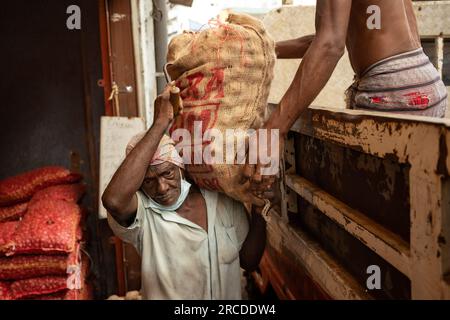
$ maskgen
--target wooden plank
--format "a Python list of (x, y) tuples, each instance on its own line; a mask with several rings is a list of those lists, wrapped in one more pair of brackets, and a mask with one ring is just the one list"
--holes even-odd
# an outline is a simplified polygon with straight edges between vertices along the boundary
[(442, 35), (440, 36), (435, 38), (435, 39), (436, 60), (435, 65), (442, 80), (443, 75), (443, 71), (444, 53), (444, 39)]
[[(448, 178), (443, 181), (442, 190), (442, 204), (443, 208), (442, 227), (441, 235), (438, 240), (438, 244), (440, 245), (440, 250), (442, 257), (442, 271), (444, 275), (442, 283), (442, 291), (444, 292), (443, 299), (450, 300), (450, 238), (450, 178)], [(447, 134), (447, 138), (450, 138), (450, 134)], [(450, 156), (447, 157), (450, 159)]]
[(408, 277), (410, 274), (410, 257), (408, 244), (397, 235), (379, 225), (368, 218), (358, 211), (351, 208), (328, 194), (303, 178), (292, 174), (286, 174), (286, 182), (289, 187), (294, 190), (302, 197), (335, 222), (400, 271)]
[(446, 165), (447, 175), (450, 175), (450, 132), (446, 132), (445, 138), (445, 142), (443, 142), (442, 151), (441, 149), (442, 154), (441, 154), (443, 161)]
[(444, 299), (450, 296), (450, 286), (443, 280), (446, 272), (448, 272), (448, 252), (448, 223), (450, 213), (448, 209), (448, 192), (445, 188), (449, 186), (448, 180), (449, 176), (444, 164), (449, 158), (446, 141), (450, 132), (444, 130), (440, 131), (429, 130), (422, 132), (422, 138), (427, 144), (427, 149), (411, 150), (421, 155), (421, 161), (413, 164), (410, 171), (410, 181), (411, 249), (413, 267), (411, 277), (412, 299)]
[(153, 123), (154, 112), (153, 107), (154, 101), (157, 96), (157, 91), (155, 59), (154, 20), (152, 15), (153, 5), (152, 1), (138, 1), (134, 0), (131, 2), (132, 7), (133, 33), (134, 37), (136, 69), (136, 77), (139, 106), (139, 116), (146, 118), (147, 128)]
[(111, 93), (112, 82), (111, 81), (110, 49), (109, 32), (109, 28), (107, 16), (107, 0), (98, 0), (99, 10), (99, 19), (100, 41), (101, 51), (102, 65), (102, 69), (103, 79), (101, 79), (99, 84), (103, 87), (104, 93), (104, 97), (105, 115), (109, 116), (113, 116), (113, 110), (110, 99), (108, 99)]
[(263, 258), (263, 260), (260, 267), (264, 274), (267, 279), (270, 279), (270, 282), (279, 299), (284, 300), (296, 300), (296, 298), (289, 288), (288, 284), (286, 283), (286, 279), (283, 275), (281, 271), (277, 268), (272, 260), (269, 255), (265, 251)]
[[(410, 167), (409, 181), (411, 236), (409, 252), (405, 247), (404, 243), (395, 241), (395, 237), (386, 233), (370, 220), (363, 222), (357, 219), (361, 214), (357, 215), (348, 224), (345, 218), (354, 211), (342, 210), (342, 203), (334, 202), (332, 198), (324, 198), (314, 187), (303, 183), (299, 193), (331, 218), (343, 225), (345, 229), (411, 279), (411, 299), (448, 299), (450, 295), (449, 273), (450, 273), (449, 243), (450, 233), (448, 225), (450, 212), (448, 203), (449, 199), (450, 153), (450, 121), (446, 119), (436, 119), (420, 117), (377, 113), (367, 111), (345, 110), (337, 112), (323, 108), (311, 107), (293, 127), (296, 132), (382, 158), (389, 158), (399, 163), (407, 163)], [(293, 182), (288, 180), (287, 185), (293, 187)]]
[(141, 50), (142, 45), (140, 42), (140, 18), (139, 5), (138, 1), (130, 1), (131, 9), (131, 21), (133, 40), (133, 48), (135, 67), (136, 94), (137, 110), (138, 110), (137, 115), (147, 120), (146, 118), (145, 103), (145, 94), (143, 90), (144, 86), (144, 68), (142, 59)]
[(423, 156), (422, 152), (417, 153), (416, 149), (429, 149), (428, 142), (422, 138), (424, 132), (431, 131), (438, 132), (450, 128), (450, 119), (443, 119), (427, 117), (397, 115), (389, 113), (354, 110), (334, 110), (317, 107), (309, 107), (302, 115), (300, 119), (294, 124), (291, 130), (299, 133), (345, 146), (369, 154), (382, 158), (391, 157), (395, 159), (400, 163), (412, 163), (416, 161), (420, 162)]
[(294, 137), (289, 137), (291, 138), (286, 139), (285, 143), (284, 158), (282, 162), (281, 174), (282, 180), (280, 185), (282, 197), (282, 203), (286, 205), (282, 205), (282, 215), (287, 222), (288, 218), (288, 212), (297, 213), (297, 198), (294, 192), (287, 188), (285, 182), (285, 176), (286, 166), (289, 166), (288, 170), (295, 170), (295, 152)]
[(136, 77), (135, 73), (136, 69), (134, 55), (133, 33), (131, 17), (131, 7), (130, 0), (108, 0), (110, 39), (111, 52), (110, 59), (112, 68), (112, 81), (117, 84), (119, 92), (119, 102), (120, 106), (114, 106), (119, 109), (117, 116), (126, 116), (131, 117), (139, 115), (136, 85)]
[(131, 244), (124, 242), (122, 245), (123, 249), (123, 254), (124, 272), (126, 275), (126, 287), (127, 291), (133, 291), (137, 290), (138, 292), (141, 288), (141, 258), (135, 248)]
[(118, 237), (114, 236), (113, 235), (110, 239), (110, 243), (114, 245), (115, 251), (115, 256), (117, 280), (117, 294), (123, 297), (126, 293), (126, 282), (124, 270), (123, 265), (123, 243)]
[(441, 205), (441, 186), (440, 179), (437, 175), (424, 173), (424, 171), (412, 169), (410, 174), (411, 202), (411, 243), (412, 263), (414, 266), (411, 276), (411, 289), (412, 299), (443, 299), (445, 295), (441, 287), (443, 275), (441, 250), (439, 240), (443, 226), (442, 224), (443, 212)]
[(273, 212), (267, 226), (268, 234), (268, 242), (271, 247), (282, 254), (288, 250), (295, 259), (294, 263), (300, 264), (311, 276), (314, 281), (333, 299), (348, 300), (364, 300), (371, 299), (371, 296), (367, 294), (366, 290), (360, 286), (352, 276), (315, 242), (308, 237), (305, 233), (300, 230), (294, 228), (287, 223), (275, 212)]
[(287, 254), (281, 254), (268, 245), (263, 256), (262, 261), (260, 265), (260, 269), (266, 276), (272, 286), (280, 299), (305, 300), (328, 300), (332, 299), (312, 278), (301, 265), (295, 263), (295, 259), (293, 259)]

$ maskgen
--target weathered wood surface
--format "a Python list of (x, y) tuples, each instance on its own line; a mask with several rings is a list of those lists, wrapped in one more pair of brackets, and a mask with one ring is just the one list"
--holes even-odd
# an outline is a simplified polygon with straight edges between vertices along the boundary
[[(346, 110), (336, 112), (321, 108), (310, 108), (294, 126), (293, 131), (301, 135), (311, 137), (383, 159), (390, 159), (409, 166), (410, 238), (409, 244), (373, 221), (357, 210), (317, 187), (309, 181), (297, 175), (287, 175), (285, 182), (300, 196), (309, 202), (322, 213), (344, 228), (349, 233), (408, 277), (411, 282), (411, 299), (450, 299), (450, 225), (450, 121), (409, 116), (407, 117), (360, 111)], [(269, 224), (269, 244), (277, 250), (291, 256), (299, 265), (303, 266), (331, 297), (341, 299), (364, 299), (369, 297), (351, 275), (314, 241), (301, 230), (293, 227), (286, 220), (276, 216)]]

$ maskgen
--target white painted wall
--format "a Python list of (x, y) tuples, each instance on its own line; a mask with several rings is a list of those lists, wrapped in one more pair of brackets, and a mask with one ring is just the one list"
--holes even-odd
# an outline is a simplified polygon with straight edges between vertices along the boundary
[(155, 52), (153, 19), (152, 17), (153, 9), (152, 0), (132, 0), (133, 32), (135, 50), (136, 72), (138, 87), (138, 100), (140, 115), (145, 119), (147, 127), (150, 127), (153, 122), (153, 103), (157, 95), (156, 82)]

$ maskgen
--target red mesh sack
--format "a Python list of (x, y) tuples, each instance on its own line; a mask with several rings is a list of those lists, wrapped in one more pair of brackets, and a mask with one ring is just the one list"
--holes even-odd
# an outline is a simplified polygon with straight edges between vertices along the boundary
[(13, 246), (13, 237), (19, 223), (18, 221), (12, 221), (10, 222), (6, 222), (0, 223), (0, 254), (8, 252)]
[(54, 293), (67, 289), (67, 277), (63, 276), (43, 276), (45, 277), (34, 278), (15, 281), (11, 284), (10, 290), (10, 294), (13, 299), (23, 299), (35, 296)]
[(10, 290), (10, 284), (6, 282), (0, 282), (0, 300), (9, 300), (11, 299)]
[(68, 255), (22, 255), (10, 257), (0, 257), (0, 280), (18, 280), (43, 276), (48, 275), (58, 275), (65, 276), (70, 266), (74, 266), (79, 265), (79, 254), (80, 252), (79, 247)]
[(84, 193), (86, 188), (84, 184), (68, 184), (66, 185), (62, 185), (52, 186), (39, 191), (32, 197), (31, 202), (32, 203), (42, 200), (46, 199), (59, 200), (63, 200), (75, 203), (77, 203), (80, 199)]
[(68, 183), (72, 183), (81, 180), (81, 175), (73, 173), (62, 167), (52, 166), (50, 167), (45, 167), (37, 169), (12, 177), (0, 181), (0, 206), (6, 206), (26, 201), (32, 197), (34, 193), (44, 188), (54, 185)]
[(17, 220), (24, 216), (26, 212), (28, 204), (28, 202), (24, 202), (26, 203), (22, 203), (10, 206), (4, 207), (0, 207), (0, 222), (8, 221)]
[(13, 243), (14, 247), (7, 255), (15, 254), (48, 253), (70, 253), (75, 249), (77, 230), (80, 220), (81, 209), (75, 204), (62, 200), (41, 200), (30, 205), (27, 213), (19, 225), (13, 237)]
[(87, 278), (89, 269), (89, 261), (85, 254), (82, 256), (81, 277), (80, 282), (82, 286), (81, 289), (71, 289), (58, 292), (50, 294), (35, 296), (28, 299), (36, 300), (93, 300), (93, 295), (92, 286), (87, 282)]
[(25, 298), (23, 299), (32, 300), (77, 300), (78, 294), (78, 290), (66, 290), (55, 293)]
[(68, 257), (63, 255), (22, 255), (24, 256), (6, 257), (0, 258), (0, 280), (16, 280), (37, 277), (45, 275), (65, 275), (67, 267), (67, 263)]
[[(26, 300), (66, 300), (65, 297), (68, 293), (69, 292), (73, 290), (67, 290), (65, 291), (61, 291), (56, 293), (43, 295), (36, 296), (25, 298), (22, 299)], [(75, 299), (66, 299), (69, 300), (77, 300)]]
[(92, 294), (92, 290), (87, 285), (86, 287), (80, 290), (70, 290), (62, 291), (57, 293), (45, 295), (36, 296), (31, 298), (33, 300), (91, 300), (93, 299)]
[(61, 291), (56, 293), (44, 295), (36, 296), (28, 298), (28, 299), (37, 300), (93, 300), (93, 292), (92, 287), (90, 284), (86, 283), (85, 284), (83, 288), (78, 290), (76, 289)]

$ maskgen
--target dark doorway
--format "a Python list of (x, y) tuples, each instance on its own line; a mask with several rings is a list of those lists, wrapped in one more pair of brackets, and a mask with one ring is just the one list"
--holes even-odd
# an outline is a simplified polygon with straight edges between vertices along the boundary
[[(21, 0), (4, 2), (0, 14), (0, 20), (2, 73), (0, 77), (1, 102), (0, 113), (0, 144), (2, 152), (0, 159), (0, 179), (42, 166), (59, 165), (69, 168), (78, 167), (84, 177), (84, 181), (88, 186), (88, 192), (83, 200), (83, 204), (89, 212), (87, 223), (89, 237), (88, 248), (93, 261), (93, 273), (96, 298), (103, 298), (116, 291), (113, 247), (108, 242), (110, 231), (105, 222), (97, 220), (97, 210), (99, 130), (100, 116), (104, 114), (104, 103), (103, 88), (98, 85), (98, 81), (102, 79), (102, 68), (100, 42), (98, 2), (86, 0), (52, 0), (30, 1)], [(66, 12), (69, 5), (77, 5), (81, 10), (81, 30), (69, 30), (65, 23), (71, 14)]]

